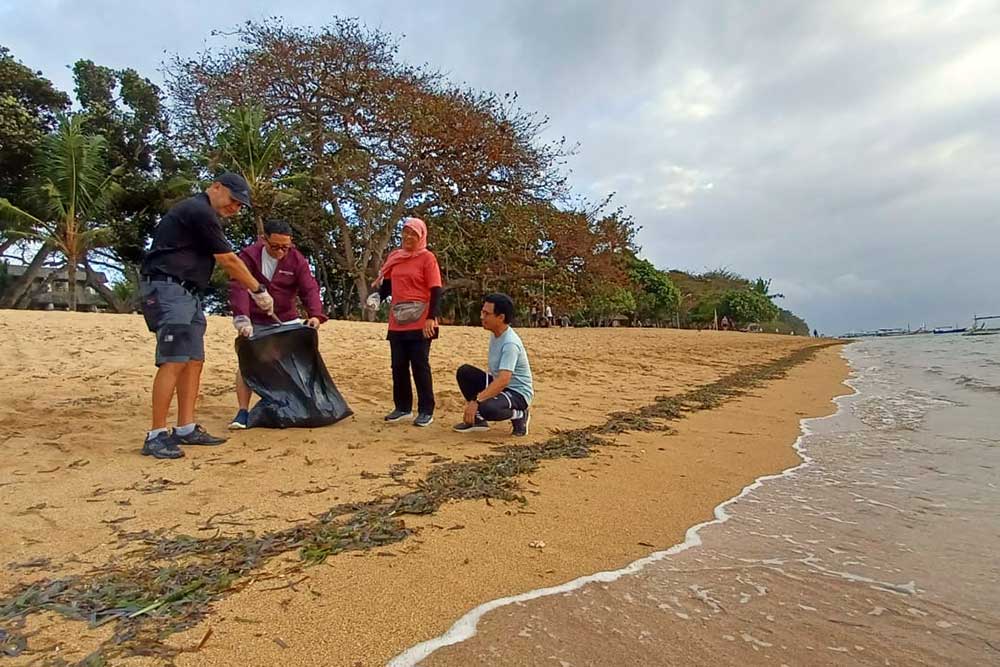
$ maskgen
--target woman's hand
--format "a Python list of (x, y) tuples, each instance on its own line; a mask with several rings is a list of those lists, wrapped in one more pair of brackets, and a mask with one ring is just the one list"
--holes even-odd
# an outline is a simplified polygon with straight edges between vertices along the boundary
[(436, 319), (428, 318), (424, 324), (423, 331), (424, 337), (430, 339), (434, 336), (438, 328), (438, 323)]

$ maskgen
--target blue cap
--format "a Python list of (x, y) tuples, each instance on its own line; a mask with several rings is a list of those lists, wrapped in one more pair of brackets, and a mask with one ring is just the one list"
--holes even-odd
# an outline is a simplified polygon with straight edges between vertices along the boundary
[(233, 198), (238, 201), (244, 206), (251, 207), (250, 191), (247, 182), (241, 175), (231, 172), (226, 172), (214, 180), (228, 188)]

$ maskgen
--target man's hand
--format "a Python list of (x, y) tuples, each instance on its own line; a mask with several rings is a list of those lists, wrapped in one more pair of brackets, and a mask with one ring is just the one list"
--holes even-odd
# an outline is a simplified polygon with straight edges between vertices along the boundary
[(250, 318), (244, 315), (239, 315), (233, 318), (233, 325), (239, 336), (250, 338), (253, 334), (253, 327)]
[(269, 315), (273, 315), (274, 311), (274, 304), (273, 299), (269, 293), (265, 290), (259, 293), (250, 292), (250, 295), (258, 307), (264, 312)]
[(433, 337), (438, 328), (438, 324), (436, 320), (428, 318), (425, 323), (423, 330), (424, 337), (429, 339)]
[(306, 320), (305, 324), (309, 327), (314, 329), (318, 329), (321, 324), (320, 319), (315, 317), (311, 317)]
[(475, 421), (475, 416), (478, 410), (479, 405), (477, 401), (468, 401), (464, 411), (463, 420), (465, 424), (473, 424)]

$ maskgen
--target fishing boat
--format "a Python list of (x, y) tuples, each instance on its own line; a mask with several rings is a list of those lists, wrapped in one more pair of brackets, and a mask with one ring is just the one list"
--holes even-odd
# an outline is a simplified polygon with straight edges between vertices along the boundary
[(962, 335), (969, 336), (979, 336), (1000, 334), (1000, 326), (988, 326), (989, 320), (996, 320), (1000, 321), (1000, 315), (994, 315), (992, 316), (974, 316), (972, 326)]
[(959, 327), (956, 325), (951, 327), (938, 327), (933, 329), (933, 334), (943, 334), (962, 333), (968, 330), (966, 327)]

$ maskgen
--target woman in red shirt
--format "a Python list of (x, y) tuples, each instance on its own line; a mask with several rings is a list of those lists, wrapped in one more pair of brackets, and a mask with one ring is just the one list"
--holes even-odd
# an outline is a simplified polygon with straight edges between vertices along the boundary
[(407, 217), (402, 228), (402, 247), (391, 252), (383, 265), (373, 286), (378, 287), (378, 293), (370, 298), (370, 304), (376, 307), (381, 299), (392, 297), (387, 338), (390, 342), (394, 408), (384, 419), (388, 422), (397, 422), (412, 416), (413, 398), (410, 377), (410, 368), (417, 391), (417, 416), (412, 423), (423, 428), (432, 423), (435, 404), (429, 356), (431, 341), (437, 337), (442, 281), (436, 256), (427, 248), (427, 226), (421, 219)]

